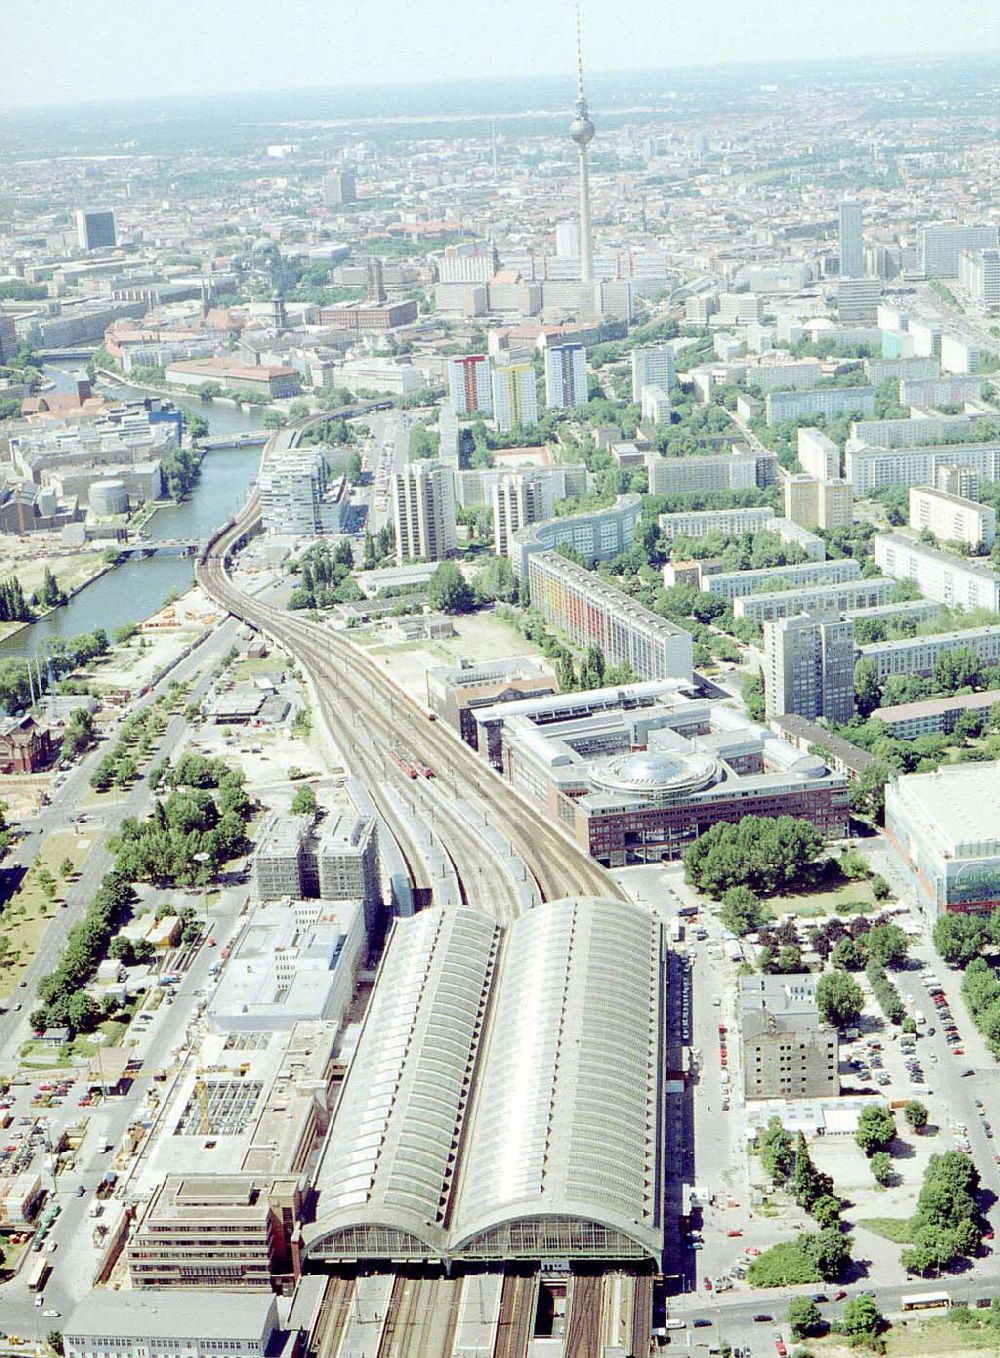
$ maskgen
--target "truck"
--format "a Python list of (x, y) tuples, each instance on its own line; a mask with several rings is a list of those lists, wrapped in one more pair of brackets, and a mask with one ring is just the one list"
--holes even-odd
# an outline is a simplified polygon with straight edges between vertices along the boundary
[(27, 1281), (28, 1290), (35, 1292), (41, 1291), (51, 1271), (51, 1264), (46, 1258), (40, 1258), (33, 1265)]
[(670, 942), (673, 944), (680, 944), (684, 938), (684, 925), (680, 918), (675, 918), (670, 922), (669, 933)]

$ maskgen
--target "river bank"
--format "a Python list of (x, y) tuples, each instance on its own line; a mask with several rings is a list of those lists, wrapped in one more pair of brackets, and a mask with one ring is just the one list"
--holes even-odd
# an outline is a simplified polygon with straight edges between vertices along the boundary
[[(202, 406), (225, 406), (242, 412), (245, 408), (244, 404), (232, 397), (216, 396), (208, 398), (199, 396), (196, 389), (182, 386), (178, 387), (166, 384), (158, 386), (136, 382), (124, 375), (107, 369), (96, 369), (96, 378), (103, 381), (128, 388), (133, 391), (153, 396), (166, 396), (195, 402)], [(262, 410), (267, 408), (267, 404), (248, 406), (252, 410)]]
[[(46, 559), (70, 598), (67, 604), (28, 624), (15, 624), (11, 635), (0, 637), (0, 658), (35, 653), (48, 639), (73, 636), (102, 627), (110, 634), (114, 628), (129, 623), (140, 623), (158, 612), (169, 599), (185, 594), (193, 582), (194, 558), (157, 556), (126, 561), (112, 568), (103, 559), (103, 550), (90, 551), (91, 566), (84, 576), (67, 576), (66, 561), (75, 559), (77, 552), (59, 552), (58, 535), (45, 535), (45, 541), (33, 542), (34, 536), (4, 542), (4, 556), (12, 560), (19, 549), (26, 560), (36, 557), (37, 584), (41, 582)], [(142, 525), (152, 541), (166, 539), (194, 541), (209, 537), (215, 529), (242, 508), (259, 472), (260, 447), (211, 450), (202, 459), (199, 479), (183, 502), (161, 501)], [(189, 392), (191, 406), (207, 419), (211, 433), (221, 435), (249, 432), (259, 427), (259, 409), (241, 410), (231, 403), (215, 408)], [(46, 364), (44, 371), (59, 387), (68, 389), (79, 364)], [(139, 391), (130, 384), (118, 382), (124, 389)]]

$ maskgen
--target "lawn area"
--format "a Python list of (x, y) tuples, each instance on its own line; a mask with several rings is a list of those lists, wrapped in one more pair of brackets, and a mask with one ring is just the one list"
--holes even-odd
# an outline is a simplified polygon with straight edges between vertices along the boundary
[[(66, 883), (61, 876), (60, 867), (64, 859), (69, 859), (78, 874), (97, 840), (91, 837), (82, 838), (71, 831), (57, 831), (47, 837), (44, 847), (16, 893), (0, 909), (0, 997), (6, 997), (14, 991), (28, 966), (50, 921), (61, 912), (59, 902), (65, 895)], [(56, 894), (51, 902), (46, 899), (36, 875), (38, 868), (44, 864), (56, 882)]]
[(879, 1218), (859, 1219), (856, 1224), (876, 1235), (898, 1244), (907, 1244), (911, 1242), (908, 1218), (880, 1217)]
[(822, 916), (838, 913), (838, 905), (842, 909), (847, 903), (862, 902), (874, 912), (879, 909), (868, 881), (845, 881), (842, 885), (831, 887), (818, 886), (815, 890), (807, 889), (790, 894), (766, 898), (766, 903), (775, 915), (794, 913), (805, 918)]
[[(991, 1327), (975, 1328), (973, 1324), (963, 1325), (948, 1316), (913, 1316), (895, 1324), (884, 1335), (886, 1358), (951, 1358), (955, 1355), (1000, 1352), (1000, 1331)], [(824, 1338), (807, 1340), (804, 1346), (815, 1358), (857, 1358), (872, 1351), (866, 1348), (850, 1348), (840, 1336), (832, 1335)]]

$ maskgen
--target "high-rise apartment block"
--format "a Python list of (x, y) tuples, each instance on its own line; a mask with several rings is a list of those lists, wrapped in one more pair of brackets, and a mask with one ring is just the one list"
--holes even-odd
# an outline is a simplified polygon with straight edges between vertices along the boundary
[(660, 387), (667, 393), (676, 385), (676, 375), (673, 349), (668, 344), (646, 346), (634, 349), (631, 356), (632, 394), (632, 403), (640, 403), (642, 388), (646, 386)]
[(656, 385), (647, 385), (642, 387), (640, 396), (641, 408), (641, 418), (644, 423), (651, 423), (657, 426), (671, 424), (671, 401), (668, 391), (663, 387)]
[(457, 550), (457, 539), (453, 471), (440, 462), (422, 460), (408, 465), (393, 477), (393, 500), (397, 558), (400, 562), (417, 558), (434, 561), (441, 560)]
[(837, 310), (838, 320), (842, 326), (857, 325), (871, 325), (875, 323), (879, 304), (882, 294), (882, 284), (881, 279), (862, 277), (840, 277), (837, 286)]
[(557, 223), (555, 232), (556, 254), (557, 258), (569, 260), (579, 260), (581, 256), (581, 230), (579, 220), (568, 220)]
[(854, 626), (852, 620), (843, 621), (834, 613), (808, 614), (765, 621), (765, 705), (767, 718), (792, 713), (811, 719), (823, 717), (836, 722), (849, 722), (854, 710)]
[(958, 281), (968, 292), (971, 298), (987, 310), (994, 311), (1000, 310), (1000, 249), (991, 248), (987, 249), (963, 249), (958, 252)]
[(471, 415), (477, 413), (489, 415), (493, 414), (493, 401), (491, 381), (491, 363), (488, 355), (467, 355), (451, 358), (449, 362), (449, 391), (452, 410), (457, 415)]
[(850, 483), (840, 478), (821, 480), (813, 476), (789, 474), (784, 481), (784, 507), (785, 517), (805, 529), (845, 527), (851, 524), (853, 517), (853, 495)]
[(549, 408), (571, 409), (587, 404), (589, 397), (585, 350), (583, 344), (568, 344), (547, 347), (545, 353), (545, 381), (546, 403)]
[(942, 465), (935, 468), (935, 488), (939, 491), (969, 500), (978, 501), (980, 493), (981, 478), (973, 467), (959, 465)]
[(492, 377), (493, 413), (499, 430), (507, 431), (516, 425), (529, 426), (536, 424), (538, 419), (537, 378), (533, 364), (529, 362), (494, 367)]
[(718, 299), (718, 314), (720, 323), (724, 325), (744, 324), (763, 321), (764, 312), (763, 297), (750, 293), (721, 293)]
[(936, 538), (951, 542), (958, 542), (971, 548), (992, 547), (996, 538), (996, 510), (973, 500), (927, 487), (911, 487), (909, 491), (909, 525), (912, 529), (930, 531)]
[(821, 430), (810, 427), (802, 427), (797, 430), (797, 457), (805, 473), (819, 480), (826, 481), (837, 479), (841, 475), (839, 447)]
[(79, 209), (76, 213), (76, 219), (79, 247), (86, 251), (105, 248), (112, 248), (117, 244), (115, 213), (110, 210), (93, 210)]
[(997, 225), (964, 226), (958, 225), (923, 225), (918, 228), (917, 243), (920, 269), (929, 278), (957, 278), (959, 273), (959, 253), (964, 250), (994, 249), (1000, 244)]
[(0, 308), (0, 364), (8, 363), (14, 355), (18, 347), (18, 342), (14, 317), (4, 313)]
[(513, 472), (499, 476), (493, 488), (494, 549), (497, 555), (510, 556), (511, 537), (518, 530), (545, 518), (547, 508), (544, 481), (536, 472)]
[(332, 476), (324, 449), (297, 447), (281, 450), (268, 459), (259, 477), (259, 493), (262, 522), (266, 531), (273, 534), (306, 537), (334, 534), (340, 531), (345, 503), (345, 482), (343, 476)]
[(353, 170), (330, 170), (323, 178), (323, 193), (324, 201), (327, 206), (339, 206), (357, 202), (356, 176)]
[(865, 275), (863, 237), (863, 211), (861, 203), (853, 200), (843, 200), (839, 205), (838, 215), (839, 237), (839, 270), (841, 278), (861, 278)]

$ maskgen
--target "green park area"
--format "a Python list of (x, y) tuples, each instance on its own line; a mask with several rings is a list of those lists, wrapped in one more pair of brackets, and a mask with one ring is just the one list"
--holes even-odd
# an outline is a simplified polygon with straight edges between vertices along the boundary
[(44, 848), (14, 894), (0, 906), (0, 998), (8, 998), (18, 986), (33, 958), (49, 922), (58, 913), (65, 898), (66, 887), (80, 872), (93, 847), (92, 838), (83, 839), (69, 831), (58, 831), (48, 836)]

